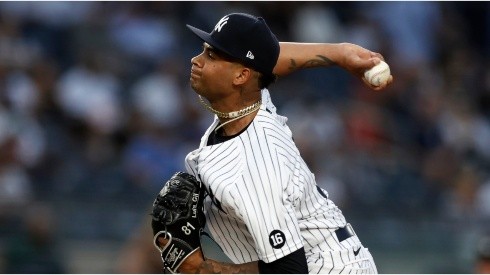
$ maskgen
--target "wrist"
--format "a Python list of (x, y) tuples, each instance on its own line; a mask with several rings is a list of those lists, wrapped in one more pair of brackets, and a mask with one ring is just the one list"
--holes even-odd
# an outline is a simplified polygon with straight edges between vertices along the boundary
[(344, 43), (339, 43), (333, 44), (332, 57), (333, 62), (344, 69), (346, 66), (346, 61), (351, 54), (351, 45), (352, 44), (343, 42)]
[(205, 261), (204, 256), (201, 251), (201, 249), (197, 249), (196, 251), (189, 255), (187, 259), (184, 260), (184, 261), (178, 269), (180, 273), (191, 274), (199, 273), (198, 272), (204, 261)]

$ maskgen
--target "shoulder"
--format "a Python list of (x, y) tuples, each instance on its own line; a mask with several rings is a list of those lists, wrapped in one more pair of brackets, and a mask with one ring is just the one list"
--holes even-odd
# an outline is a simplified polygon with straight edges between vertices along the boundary
[(261, 134), (263, 139), (270, 139), (270, 138), (283, 140), (283, 142), (293, 142), (292, 138), (292, 134), (290, 130), (285, 121), (280, 119), (284, 117), (279, 116), (268, 109), (265, 108), (260, 110), (255, 119), (254, 118), (253, 129)]
[(265, 110), (260, 110), (253, 122), (243, 134), (239, 136), (242, 149), (245, 154), (246, 159), (250, 158), (255, 159), (256, 154), (260, 154), (264, 158), (272, 158), (276, 161), (281, 161), (285, 155), (289, 159), (294, 159), (297, 149), (287, 126), (276, 119), (274, 115)]

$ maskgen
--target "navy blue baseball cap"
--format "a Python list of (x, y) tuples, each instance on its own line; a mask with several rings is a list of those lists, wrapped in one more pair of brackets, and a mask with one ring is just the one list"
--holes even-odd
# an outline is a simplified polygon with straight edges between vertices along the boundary
[(214, 28), (211, 33), (209, 33), (189, 25), (185, 25), (201, 39), (213, 47), (226, 54), (241, 61), (245, 65), (265, 75), (271, 76), (279, 55), (279, 42), (268, 26), (263, 18), (243, 13), (232, 13), (221, 18)]

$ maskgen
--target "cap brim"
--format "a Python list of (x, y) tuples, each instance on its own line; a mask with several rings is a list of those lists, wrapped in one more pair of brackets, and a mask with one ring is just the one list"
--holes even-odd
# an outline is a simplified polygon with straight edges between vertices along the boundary
[(200, 38), (206, 42), (208, 42), (208, 43), (212, 40), (210, 34), (197, 28), (187, 24), (186, 27), (189, 29)]
[(186, 24), (187, 28), (188, 28), (196, 35), (202, 40), (218, 50), (223, 52), (231, 56), (233, 56), (232, 54), (227, 51), (227, 50), (214, 40), (211, 36), (211, 34), (192, 26)]

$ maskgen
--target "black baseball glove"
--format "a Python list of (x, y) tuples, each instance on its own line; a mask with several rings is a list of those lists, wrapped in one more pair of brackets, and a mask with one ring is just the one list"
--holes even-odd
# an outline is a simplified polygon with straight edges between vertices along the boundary
[[(184, 172), (177, 172), (167, 181), (162, 189), (157, 196), (153, 204), (152, 219), (152, 226), (154, 238), (154, 244), (160, 252), (164, 266), (165, 271), (173, 273), (177, 273), (177, 269), (188, 256), (201, 247), (201, 237), (205, 223), (205, 217), (203, 211), (203, 204), (205, 193), (205, 189), (199, 181), (193, 176)], [(164, 248), (160, 247), (157, 240), (160, 236), (168, 240)]]

